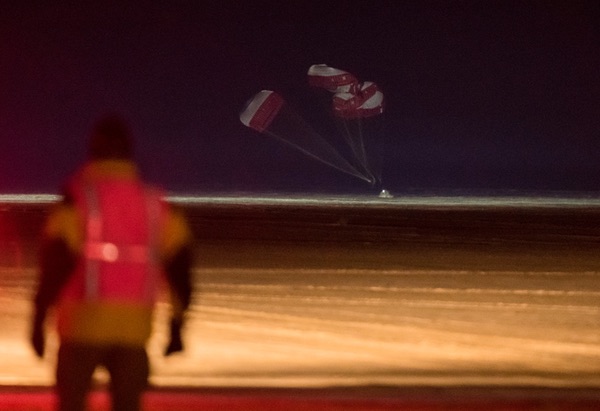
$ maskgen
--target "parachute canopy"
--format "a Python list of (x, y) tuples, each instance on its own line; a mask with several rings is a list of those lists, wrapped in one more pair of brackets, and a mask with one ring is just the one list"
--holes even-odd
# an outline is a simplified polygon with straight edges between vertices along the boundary
[(334, 93), (332, 99), (333, 111), (336, 116), (349, 119), (354, 118), (364, 118), (374, 116), (382, 113), (384, 109), (384, 97), (382, 93), (374, 82), (368, 81), (360, 83), (355, 76), (346, 71), (331, 67), (324, 64), (318, 64), (310, 67), (308, 71), (308, 81), (310, 86), (322, 88)]
[(324, 64), (318, 64), (310, 67), (308, 71), (309, 84), (314, 87), (318, 87), (323, 88), (332, 92), (350, 92), (357, 85), (358, 81), (355, 76), (343, 70), (330, 67)]
[(240, 119), (243, 124), (262, 133), (266, 129), (267, 129), (280, 110), (284, 103), (284, 99), (278, 94), (270, 90), (263, 90), (258, 93), (250, 100), (248, 102), (240, 115)]
[(346, 173), (350, 174), (369, 182), (369, 177), (360, 172), (351, 164), (325, 139), (318, 133), (295, 111), (291, 105), (285, 103), (284, 99), (274, 91), (268, 90), (262, 90), (253, 96), (246, 104), (240, 115), (240, 121), (248, 127), (273, 137), (298, 150), (312, 158)]
[(370, 81), (360, 82), (352, 73), (322, 64), (311, 65), (308, 71), (308, 81), (310, 86), (326, 90), (329, 97), (330, 113), (347, 145), (339, 145), (335, 140), (335, 135), (330, 135), (326, 139), (313, 129), (291, 105), (286, 103), (280, 95), (270, 90), (261, 90), (249, 100), (240, 114), (240, 120), (245, 126), (273, 137), (296, 149), (310, 157), (341, 171), (359, 178), (373, 185), (381, 185), (381, 156), (383, 148), (381, 142), (381, 120), (373, 119), (384, 111), (384, 96), (375, 83)]
[(380, 126), (372, 119), (383, 113), (385, 100), (383, 94), (375, 83), (370, 81), (360, 82), (357, 77), (344, 70), (337, 69), (323, 64), (318, 64), (310, 67), (308, 71), (308, 82), (310, 86), (327, 90), (331, 93), (331, 110), (333, 117), (350, 148), (357, 162), (358, 169), (371, 181), (376, 184), (381, 182), (381, 164), (382, 150)]
[(364, 82), (358, 86), (354, 93), (346, 92), (335, 93), (332, 98), (333, 110), (335, 115), (344, 118), (364, 118), (377, 115), (383, 113), (383, 93), (379, 91), (376, 84), (372, 82)]

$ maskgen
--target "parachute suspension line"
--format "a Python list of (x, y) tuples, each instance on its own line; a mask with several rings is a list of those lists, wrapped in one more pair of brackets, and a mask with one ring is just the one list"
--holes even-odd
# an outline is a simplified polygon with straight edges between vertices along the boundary
[[(282, 108), (282, 118), (286, 118), (288, 123), (284, 129), (290, 128), (297, 131), (295, 140), (299, 142), (302, 141), (302, 145), (294, 143), (290, 139), (286, 139), (281, 136), (274, 127), (267, 130), (276, 135), (279, 139), (284, 140), (290, 145), (313, 158), (318, 160), (339, 170), (355, 176), (370, 183), (372, 176), (356, 169), (345, 157), (341, 155), (337, 149), (332, 146), (330, 142), (325, 139), (310, 126), (300, 114), (289, 106)], [(307, 144), (308, 141), (313, 141), (312, 145)], [(311, 146), (314, 151), (310, 151)], [(324, 152), (327, 155), (323, 156)]]
[(369, 81), (361, 82), (351, 73), (322, 64), (315, 64), (310, 67), (307, 74), (309, 85), (320, 88), (332, 93), (333, 116), (337, 118), (338, 129), (351, 151), (343, 150), (354, 158), (348, 159), (328, 141), (316, 132), (276, 92), (269, 90), (262, 90), (249, 100), (240, 114), (240, 119), (243, 124), (257, 131), (271, 136), (312, 158), (345, 173), (355, 176), (375, 186), (381, 184), (381, 158), (371, 158), (372, 150), (381, 150), (371, 133), (371, 123), (363, 124), (363, 119), (383, 114), (384, 108), (384, 96), (375, 83)]
[(337, 122), (339, 131), (347, 142), (354, 158), (353, 162), (369, 180), (373, 186), (381, 183), (381, 163), (378, 158), (373, 158), (370, 151), (380, 149), (370, 132), (372, 123), (363, 124), (364, 119), (382, 114), (384, 110), (384, 96), (375, 83), (371, 81), (360, 82), (357, 77), (346, 71), (323, 64), (315, 64), (310, 67), (307, 74), (309, 85), (323, 89), (332, 93), (333, 116), (339, 118)]
[[(342, 121), (344, 132), (344, 137), (347, 143), (350, 147), (351, 148), (353, 153), (358, 157), (355, 146), (352, 140), (352, 134), (347, 122), (346, 121)], [(360, 157), (359, 160), (360, 162)]]
[(344, 137), (346, 140), (359, 164), (364, 172), (363, 175), (368, 178), (369, 182), (373, 185), (376, 181), (376, 178), (373, 173), (369, 164), (365, 147), (364, 142), (361, 119), (357, 118), (357, 133), (354, 133), (349, 126), (351, 120), (344, 119), (340, 120), (344, 131)]
[(268, 130), (266, 130), (263, 132), (278, 140), (300, 151), (306, 155), (316, 160), (332, 167), (340, 171), (354, 176), (371, 184), (373, 180), (366, 177), (366, 176), (359, 172), (355, 169), (348, 163), (346, 161), (347, 167), (342, 167), (337, 165), (332, 162), (325, 160), (305, 149), (301, 146), (294, 143), (289, 140), (278, 135)]
[(360, 155), (363, 167), (364, 167), (366, 172), (370, 175), (373, 183), (375, 183), (377, 179), (374, 175), (368, 160), (365, 146), (363, 128), (363, 123), (361, 118), (358, 118), (358, 140)]

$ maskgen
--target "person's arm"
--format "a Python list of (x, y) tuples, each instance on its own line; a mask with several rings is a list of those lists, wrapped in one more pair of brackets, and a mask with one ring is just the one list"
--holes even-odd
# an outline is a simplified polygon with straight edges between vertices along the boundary
[(34, 300), (34, 313), (31, 332), (31, 343), (36, 353), (39, 357), (43, 357), (45, 348), (45, 342), (44, 323), (48, 309), (51, 306), (55, 303), (62, 289), (68, 280), (70, 275), (73, 271), (75, 264), (75, 257), (64, 240), (60, 238), (44, 240), (42, 245), (40, 255), (40, 267), (38, 287)]
[(184, 316), (190, 304), (192, 292), (192, 285), (191, 270), (193, 262), (193, 237), (185, 217), (182, 211), (171, 208), (163, 234), (163, 266), (171, 292), (172, 316), (170, 323), (170, 339), (165, 351), (165, 356), (183, 350), (183, 345), (180, 333), (184, 323)]
[(186, 245), (179, 250), (167, 263), (165, 269), (169, 284), (175, 295), (179, 307), (175, 310), (177, 316), (183, 316), (183, 314), (188, 308), (190, 304), (192, 290), (191, 279), (192, 255), (191, 245)]
[(34, 310), (31, 327), (30, 341), (37, 355), (43, 357), (45, 346), (44, 323), (48, 309), (57, 301), (62, 290), (75, 268), (77, 257), (75, 250), (80, 241), (76, 213), (70, 202), (70, 196), (64, 195), (63, 202), (53, 209), (45, 223), (40, 248), (38, 269), (39, 271), (37, 288), (34, 300)]
[(165, 350), (165, 355), (169, 355), (183, 350), (183, 343), (181, 337), (181, 331), (184, 321), (184, 315), (190, 304), (192, 290), (191, 279), (192, 252), (190, 246), (185, 246), (178, 251), (167, 263), (165, 268), (167, 280), (172, 291), (172, 306), (173, 314), (170, 323), (170, 339), (168, 345)]

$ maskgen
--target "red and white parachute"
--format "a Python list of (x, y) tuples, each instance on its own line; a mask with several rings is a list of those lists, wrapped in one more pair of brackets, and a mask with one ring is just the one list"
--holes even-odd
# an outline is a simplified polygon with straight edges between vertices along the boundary
[(343, 135), (362, 171), (373, 183), (381, 183), (381, 155), (377, 153), (382, 151), (380, 138), (372, 131), (373, 119), (384, 112), (385, 99), (383, 94), (375, 83), (370, 81), (360, 82), (356, 76), (346, 71), (328, 66), (324, 64), (317, 64), (310, 67), (308, 71), (308, 82), (311, 86), (325, 89), (332, 94), (331, 99), (332, 113), (341, 130)]
[(378, 115), (383, 113), (383, 105), (384, 101), (382, 92), (378, 90), (377, 85), (372, 82), (364, 82), (356, 87), (355, 92), (338, 92), (333, 95), (332, 101), (334, 114), (343, 118), (365, 118)]
[(355, 76), (343, 70), (330, 67), (324, 64), (318, 64), (310, 67), (308, 73), (309, 85), (316, 87), (320, 87), (335, 93), (340, 92), (350, 92), (359, 83)]
[(262, 90), (253, 96), (247, 103), (240, 115), (240, 120), (244, 125), (257, 131), (271, 136), (289, 145), (310, 157), (344, 172), (370, 182), (365, 176), (352, 165), (329, 143), (307, 124), (301, 116), (276, 92), (269, 90)]
[(271, 90), (262, 90), (252, 97), (247, 103), (240, 115), (240, 120), (244, 125), (257, 131), (275, 137), (311, 157), (344, 172), (355, 176), (373, 185), (381, 183), (380, 163), (372, 156), (373, 152), (381, 150), (381, 146), (370, 133), (372, 119), (384, 112), (384, 95), (373, 82), (359, 82), (356, 76), (346, 71), (330, 67), (324, 64), (318, 64), (310, 67), (308, 71), (308, 81), (310, 86), (327, 90), (331, 95), (331, 111), (336, 122), (341, 124), (342, 134), (351, 150), (354, 159), (347, 159), (341, 153), (334, 143), (324, 138), (311, 127), (306, 122), (279, 94)]
[(324, 64), (318, 64), (310, 67), (308, 71), (308, 81), (310, 86), (323, 88), (333, 93), (332, 101), (334, 114), (343, 118), (364, 118), (378, 115), (384, 112), (384, 96), (375, 83), (370, 81), (360, 83), (354, 75), (343, 70), (330, 67)]
[(283, 98), (278, 94), (273, 91), (267, 90), (262, 90), (253, 97), (247, 104), (244, 110), (240, 115), (240, 119), (243, 124), (261, 133), (266, 130), (277, 115), (284, 104)]

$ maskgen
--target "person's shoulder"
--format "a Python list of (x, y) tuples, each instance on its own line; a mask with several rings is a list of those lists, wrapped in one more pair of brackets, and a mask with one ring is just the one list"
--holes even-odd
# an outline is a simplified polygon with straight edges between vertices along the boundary
[(176, 220), (179, 224), (183, 224), (188, 225), (188, 218), (186, 210), (182, 206), (166, 201), (168, 205), (168, 212), (169, 216), (172, 220)]
[(80, 216), (73, 204), (67, 200), (64, 199), (53, 205), (47, 218), (43, 230), (43, 234), (45, 238), (66, 238), (71, 244), (72, 237), (77, 236), (81, 222)]

